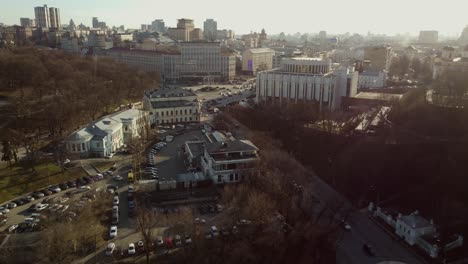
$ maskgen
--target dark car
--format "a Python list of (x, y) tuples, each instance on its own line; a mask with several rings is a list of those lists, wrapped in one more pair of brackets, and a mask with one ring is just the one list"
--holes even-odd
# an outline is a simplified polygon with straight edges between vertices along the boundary
[(25, 203), (24, 204), (30, 203), (32, 200), (31, 199), (27, 197), (24, 197), (22, 198), (19, 199), (21, 200)]
[(85, 176), (82, 178), (85, 183), (86, 181), (86, 184), (92, 183), (93, 181), (90, 177), (86, 176)]
[(86, 185), (86, 181), (84, 181), (84, 180), (80, 178), (76, 180), (76, 182), (77, 186), (81, 186)]
[(128, 193), (127, 197), (128, 201), (133, 201), (134, 199), (133, 193)]
[(34, 192), (30, 195), (36, 199), (38, 199), (44, 197), (45, 195), (44, 193), (38, 191)]
[(51, 191), (47, 189), (44, 189), (39, 192), (41, 192), (46, 196), (48, 196), (52, 194), (52, 191)]
[(59, 187), (62, 191), (68, 189), (69, 188), (67, 184), (66, 183), (62, 183), (58, 185)]
[(72, 188), (77, 186), (77, 184), (75, 180), (71, 181), (69, 181), (65, 184), (67, 184), (69, 188)]
[(19, 206), (25, 204), (21, 199), (16, 199), (18, 200), (11, 201), (16, 204), (18, 205), (16, 206)]
[(375, 256), (375, 253), (372, 246), (368, 244), (364, 244), (363, 246), (363, 250), (370, 256)]

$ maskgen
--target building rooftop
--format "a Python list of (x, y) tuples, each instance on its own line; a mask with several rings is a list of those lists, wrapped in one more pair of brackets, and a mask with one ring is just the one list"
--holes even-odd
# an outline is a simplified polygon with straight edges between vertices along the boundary
[(432, 225), (430, 221), (420, 215), (418, 211), (416, 211), (408, 215), (403, 216), (399, 219), (403, 222), (414, 229), (417, 229), (431, 227)]
[(144, 94), (152, 98), (162, 98), (179, 97), (196, 96), (196, 94), (191, 90), (180, 88), (161, 88), (159, 89), (150, 91)]
[(366, 70), (361, 73), (359, 73), (359, 75), (364, 76), (372, 76), (377, 77), (379, 76), (381, 72), (376, 70)]
[(395, 100), (399, 100), (404, 96), (401, 94), (395, 94), (385, 93), (367, 92), (360, 92), (354, 97), (356, 98), (372, 100), (381, 100), (386, 101)]
[(269, 48), (254, 48), (246, 50), (246, 51), (253, 53), (261, 53), (270, 52), (274, 53), (275, 51)]
[(137, 118), (141, 115), (143, 111), (136, 109), (133, 108), (131, 109), (126, 110), (107, 116), (117, 121), (120, 121), (133, 119)]
[(202, 155), (204, 151), (204, 147), (205, 143), (203, 142), (187, 142), (187, 144), (188, 148), (191, 153), (193, 157), (197, 157)]
[(238, 152), (249, 151), (258, 151), (258, 149), (251, 141), (247, 140), (234, 140), (236, 141), (220, 142), (213, 142), (207, 143), (207, 149), (208, 153), (212, 154), (215, 153)]
[(294, 57), (290, 58), (287, 58), (291, 60), (304, 61), (323, 61), (324, 59), (316, 57)]
[(156, 45), (156, 50), (148, 50), (134, 49), (126, 48), (114, 47), (107, 50), (107, 52), (125, 52), (131, 53), (152, 54), (157, 54), (176, 55), (180, 55), (180, 51), (177, 47), (165, 45)]

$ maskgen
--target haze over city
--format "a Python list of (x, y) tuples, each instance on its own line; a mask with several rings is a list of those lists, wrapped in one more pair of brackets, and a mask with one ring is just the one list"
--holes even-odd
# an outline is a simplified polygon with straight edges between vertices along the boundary
[(136, 0), (132, 1), (118, 0), (105, 0), (101, 1), (89, 0), (74, 1), (62, 0), (48, 1), (28, 0), (3, 1), (0, 22), (7, 24), (19, 24), (18, 17), (30, 17), (34, 15), (31, 6), (47, 4), (49, 6), (60, 6), (63, 25), (68, 23), (71, 18), (78, 24), (83, 23), (89, 26), (92, 17), (97, 17), (111, 25), (119, 26), (124, 25), (128, 28), (139, 28), (141, 23), (148, 23), (155, 18), (165, 19), (167, 25), (174, 26), (178, 18), (185, 17), (194, 19), (197, 26), (201, 24), (207, 18), (213, 18), (219, 21), (219, 26), (223, 28), (232, 28), (236, 33), (244, 34), (266, 28), (272, 35), (282, 32), (293, 34), (297, 32), (306, 33), (311, 33), (323, 30), (336, 34), (345, 32), (365, 34), (370, 33), (391, 35), (408, 33), (416, 36), (420, 30), (438, 30), (442, 36), (457, 37), (466, 25), (466, 11), (468, 7), (468, 2), (463, 0), (449, 0), (445, 1), (427, 0), (400, 0), (386, 1), (364, 0), (355, 1), (339, 0), (328, 2), (313, 0), (294, 0), (286, 2), (238, 0), (234, 2), (226, 1), (208, 0), (190, 1), (192, 0), (168, 1)]
[(468, 2), (455, 0), (437, 1), (406, 0), (264, 1), (243, 0), (233, 1), (66, 0), (44, 1), (3, 1), (0, 13), (0, 263), (17, 264), (73, 263), (276, 264), (304, 263), (313, 264), (468, 264), (468, 121)]

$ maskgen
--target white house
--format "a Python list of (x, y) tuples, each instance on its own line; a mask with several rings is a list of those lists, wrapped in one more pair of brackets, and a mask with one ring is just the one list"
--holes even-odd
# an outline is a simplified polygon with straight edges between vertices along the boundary
[(402, 216), (402, 215), (399, 216), (396, 222), (395, 230), (396, 234), (405, 239), (406, 242), (410, 245), (415, 245), (420, 237), (429, 234), (435, 233), (436, 229), (432, 221), (433, 220), (429, 221), (420, 215), (417, 210), (409, 215)]
[(77, 155), (82, 158), (91, 157), (107, 157), (114, 153), (126, 143), (130, 138), (140, 136), (139, 131), (148, 119), (143, 117), (148, 115), (143, 111), (135, 109), (130, 109), (106, 116), (92, 123), (87, 126), (72, 133), (69, 137), (65, 139), (65, 146), (68, 153)]

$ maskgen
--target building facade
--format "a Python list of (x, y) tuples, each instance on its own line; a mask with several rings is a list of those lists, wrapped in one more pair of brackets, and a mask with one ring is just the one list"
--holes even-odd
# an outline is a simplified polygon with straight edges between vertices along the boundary
[(327, 59), (299, 57), (297, 58), (284, 58), (281, 62), (281, 68), (273, 70), (260, 72), (257, 74), (256, 87), (256, 99), (257, 103), (262, 103), (275, 102), (282, 103), (313, 102), (317, 102), (321, 110), (327, 109), (332, 111), (341, 107), (341, 97), (354, 97), (357, 91), (358, 73), (351, 67), (342, 67), (332, 71), (331, 59)]
[(149, 112), (150, 122), (153, 125), (161, 125), (183, 123), (193, 123), (200, 122), (200, 103), (196, 94), (191, 91), (180, 88), (159, 88), (161, 89), (145, 92), (143, 100), (143, 108)]
[(152, 21), (151, 28), (152, 30), (157, 32), (164, 33), (166, 32), (166, 29), (164, 20), (160, 19), (155, 19), (157, 20)]
[(249, 49), (244, 51), (242, 55), (242, 71), (252, 74), (256, 74), (259, 71), (265, 70), (269, 70), (273, 68), (273, 58), (275, 51), (271, 49), (267, 48), (255, 48)]
[(391, 63), (392, 53), (392, 48), (385, 46), (367, 46), (369, 47), (360, 48), (356, 50), (355, 59), (368, 62), (366, 65), (365, 70), (374, 70), (381, 71), (383, 70), (388, 71)]
[(148, 125), (148, 114), (143, 111), (135, 109), (130, 109), (109, 115), (98, 120), (81, 129), (74, 132), (69, 137), (65, 139), (65, 146), (68, 154), (79, 156), (80, 158), (93, 157), (106, 157), (110, 156), (117, 151), (132, 138), (140, 136), (141, 130), (146, 128), (144, 127)]
[(203, 27), (204, 34), (204, 38), (207, 40), (213, 41), (217, 39), (217, 35), (218, 31), (217, 26), (217, 22), (213, 19), (206, 19), (204, 22), (204, 29)]
[(25, 18), (20, 18), (20, 25), (23, 27), (36, 27), (36, 23), (35, 19)]
[(61, 29), (61, 23), (60, 12), (59, 8), (52, 7), (50, 8), (49, 9), (50, 23), (50, 27), (54, 29), (59, 30)]
[(194, 23), (195, 22), (191, 19), (181, 18), (183, 19), (178, 19), (177, 26), (176, 28), (168, 28), (167, 32), (168, 32), (169, 36), (176, 40), (185, 42), (192, 41), (197, 41), (203, 39), (203, 32), (200, 28), (195, 28)]
[(50, 17), (49, 13), (49, 9), (46, 4), (45, 6), (41, 7), (39, 6), (34, 8), (36, 22), (38, 27), (48, 28), (51, 27)]
[(377, 71), (367, 70), (369, 71), (364, 71), (360, 73), (359, 72), (358, 83), (358, 87), (359, 89), (368, 88), (381, 88), (385, 87), (386, 83), (387, 75), (385, 71)]
[(419, 43), (428, 44), (434, 44), (438, 42), (438, 31), (432, 30), (427, 30), (425, 31), (420, 31), (419, 36)]
[(227, 80), (231, 79), (235, 77), (235, 55), (229, 50), (221, 46), (219, 42), (182, 42), (178, 47), (162, 45), (153, 45), (154, 50), (143, 50), (114, 48), (107, 51), (107, 55), (120, 62), (135, 66), (147, 71), (159, 72), (162, 78), (175, 81), (182, 78), (209, 78)]

